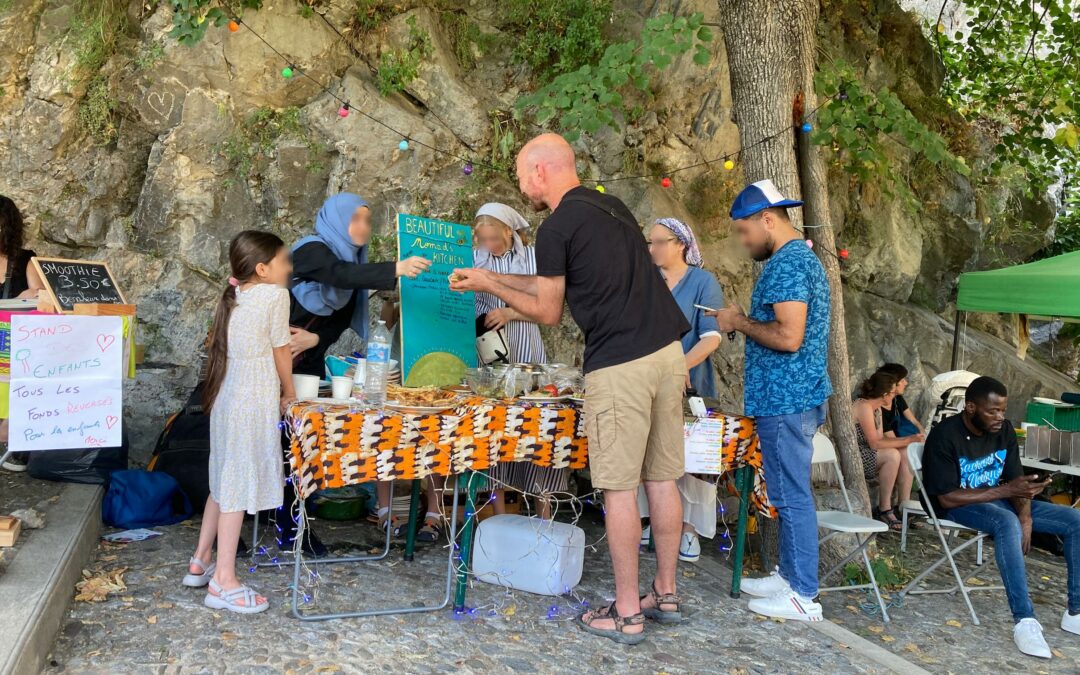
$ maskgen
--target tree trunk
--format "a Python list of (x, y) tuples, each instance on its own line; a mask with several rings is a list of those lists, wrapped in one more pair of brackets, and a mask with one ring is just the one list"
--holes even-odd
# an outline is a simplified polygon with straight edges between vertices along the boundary
[[(812, 225), (830, 224), (826, 169), (818, 151), (805, 142), (796, 152), (792, 103), (800, 91), (815, 101), (812, 90), (819, 6), (817, 0), (717, 0), (724, 23), (723, 33), (731, 75), (733, 120), (738, 125), (742, 148), (738, 158), (747, 183), (770, 178), (785, 196), (804, 198), (806, 222)], [(848, 393), (849, 371), (841, 285), (838, 262), (830, 253), (835, 251), (834, 232), (829, 228), (811, 228), (810, 232), (829, 281), (832, 300), (828, 370), (835, 392), (830, 401), (830, 416), (845, 479), (855, 510), (868, 514), (869, 501), (856, 441)], [(774, 528), (762, 528), (766, 556), (776, 561), (777, 543)], [(797, 227), (803, 226), (804, 214), (798, 209), (791, 210), (792, 222)], [(831, 548), (822, 555), (824, 561), (836, 555)], [(805, 165), (800, 173), (799, 159)]]
[[(870, 516), (870, 502), (855, 432), (855, 423), (849, 394), (850, 374), (843, 292), (834, 230), (832, 226), (827, 180), (827, 168), (820, 148), (811, 143), (807, 134), (796, 131), (805, 224), (822, 226), (805, 229), (824, 268), (830, 287), (831, 305), (828, 373), (834, 389), (829, 406), (831, 429), (849, 496), (855, 511)], [(817, 108), (818, 103), (813, 84), (817, 48), (816, 29), (820, 7), (816, 0), (789, 3), (795, 16), (791, 26), (796, 57), (795, 72), (796, 88), (802, 95), (803, 110), (807, 113)], [(802, 124), (801, 114), (794, 124)]]

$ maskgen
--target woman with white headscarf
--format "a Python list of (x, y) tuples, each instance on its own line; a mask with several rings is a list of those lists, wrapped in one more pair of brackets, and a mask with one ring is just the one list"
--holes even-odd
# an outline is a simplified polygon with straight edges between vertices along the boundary
[[(486, 203), (477, 211), (474, 226), (474, 267), (504, 274), (536, 275), (535, 248), (525, 244), (521, 233), (528, 228), (528, 223), (522, 215), (509, 206), (498, 203)], [(545, 363), (546, 357), (538, 325), (528, 321), (496, 296), (486, 293), (476, 293), (476, 316), (485, 316), (485, 327), (491, 330), (502, 329), (510, 352), (508, 357), (512, 363)]]
[[(477, 211), (474, 223), (474, 266), (502, 274), (536, 275), (535, 248), (525, 244), (522, 232), (528, 228), (528, 223), (522, 215), (509, 206), (498, 203), (487, 203)], [(485, 327), (491, 330), (502, 328), (507, 342), (510, 361), (514, 363), (545, 363), (546, 356), (538, 325), (528, 321), (498, 298), (488, 293), (476, 293), (476, 315), (485, 317)], [(535, 466), (530, 462), (497, 463), (488, 473), (496, 485), (507, 485), (528, 494), (541, 495), (566, 491), (568, 470)], [(544, 519), (552, 519), (551, 503), (542, 497), (536, 499), (538, 515)], [(494, 507), (497, 514), (505, 513), (505, 490), (496, 488)]]

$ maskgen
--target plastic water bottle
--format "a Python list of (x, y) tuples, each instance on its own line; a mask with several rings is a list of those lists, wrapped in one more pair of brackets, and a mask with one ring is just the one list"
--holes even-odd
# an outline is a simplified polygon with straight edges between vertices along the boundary
[(369, 337), (367, 345), (364, 385), (364, 401), (369, 405), (380, 409), (385, 403), (391, 346), (391, 335), (384, 321), (379, 321), (377, 326)]

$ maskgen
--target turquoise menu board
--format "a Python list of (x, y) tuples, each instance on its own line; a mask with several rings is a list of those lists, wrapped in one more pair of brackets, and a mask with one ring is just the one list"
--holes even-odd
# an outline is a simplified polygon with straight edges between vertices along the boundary
[(449, 287), (449, 278), (455, 268), (471, 268), (473, 259), (471, 228), (459, 224), (399, 213), (397, 227), (399, 260), (419, 255), (433, 262), (431, 267), (415, 279), (401, 278), (401, 334), (402, 380), (408, 386), (427, 384), (454, 384), (459, 383), (464, 367), (476, 367), (475, 330), (475, 294), (452, 292)]

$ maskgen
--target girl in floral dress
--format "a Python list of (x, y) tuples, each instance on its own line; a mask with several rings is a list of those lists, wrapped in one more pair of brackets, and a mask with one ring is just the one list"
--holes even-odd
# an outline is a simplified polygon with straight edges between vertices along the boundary
[[(198, 545), (183, 584), (192, 587), (210, 586), (203, 603), (209, 608), (256, 614), (269, 608), (268, 600), (238, 580), (235, 561), (244, 514), (279, 508), (282, 503), (283, 478), (279, 423), (283, 408), (295, 398), (289, 343), (289, 293), (286, 288), (291, 269), (287, 250), (279, 237), (266, 232), (243, 231), (232, 240), (228, 251), (232, 275), (217, 308), (212, 329), (204, 407), (210, 415), (209, 497), (205, 507)], [(217, 561), (210, 563), (215, 539), (217, 543)]]

